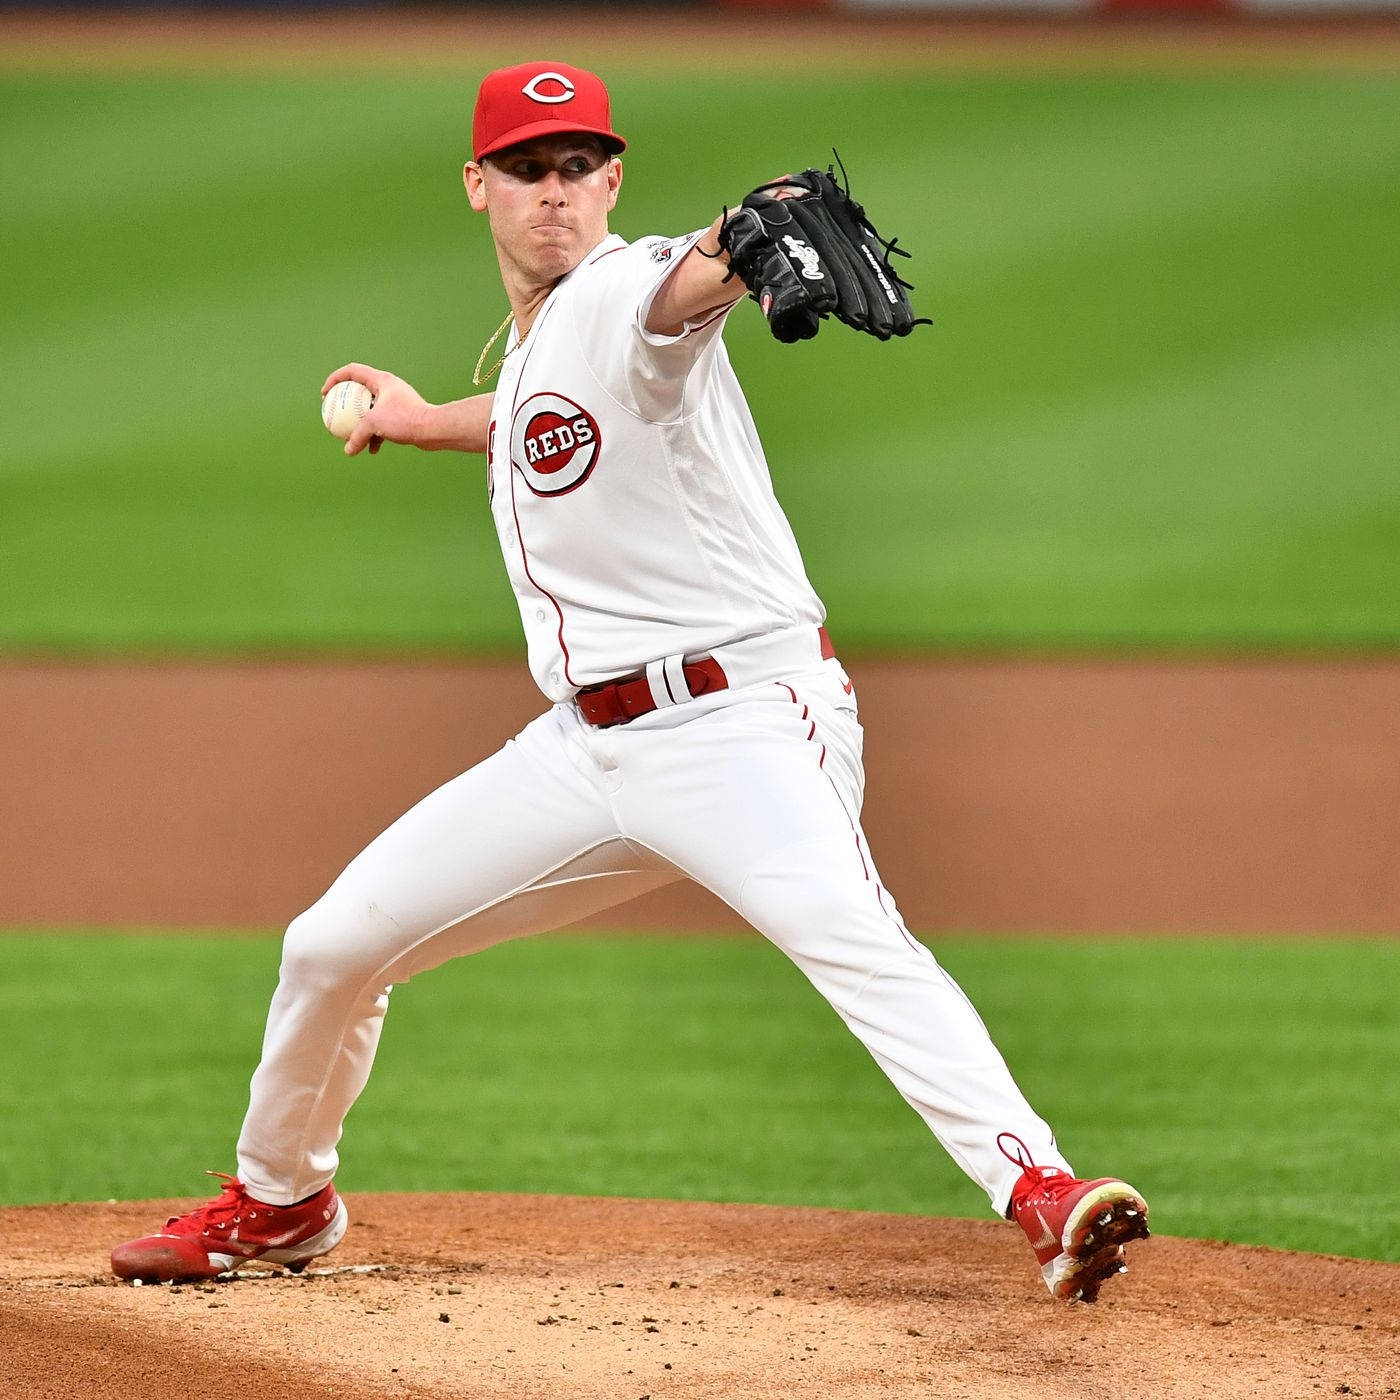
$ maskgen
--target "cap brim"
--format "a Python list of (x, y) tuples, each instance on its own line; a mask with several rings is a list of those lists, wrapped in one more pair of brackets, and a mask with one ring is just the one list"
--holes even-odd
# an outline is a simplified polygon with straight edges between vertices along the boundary
[(612, 132), (592, 127), (567, 124), (556, 121), (546, 120), (523, 125), (501, 134), (484, 149), (476, 152), (473, 158), (478, 161), (507, 148), (542, 136), (580, 134), (590, 135), (599, 139), (610, 155), (617, 155), (627, 148), (624, 139)]

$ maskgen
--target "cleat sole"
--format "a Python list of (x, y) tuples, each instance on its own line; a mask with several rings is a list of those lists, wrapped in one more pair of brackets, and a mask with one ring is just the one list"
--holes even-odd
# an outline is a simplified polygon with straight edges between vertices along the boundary
[(1051, 1294), (1064, 1300), (1091, 1304), (1097, 1301), (1102, 1284), (1128, 1271), (1123, 1247), (1130, 1242), (1149, 1237), (1146, 1202), (1131, 1187), (1121, 1182), (1106, 1181), (1071, 1218), (1062, 1241), (1062, 1253), (1053, 1265), (1044, 1266), (1048, 1281), (1052, 1267), (1056, 1275)]
[(1094, 1204), (1091, 1220), (1072, 1221), (1062, 1242), (1065, 1253), (1073, 1260), (1082, 1261), (1149, 1235), (1146, 1203), (1124, 1184), (1116, 1183), (1114, 1187), (1118, 1194)]
[(1055, 1296), (1073, 1302), (1096, 1303), (1102, 1284), (1126, 1271), (1121, 1247), (1110, 1247), (1097, 1255), (1080, 1262), (1061, 1278), (1054, 1291)]

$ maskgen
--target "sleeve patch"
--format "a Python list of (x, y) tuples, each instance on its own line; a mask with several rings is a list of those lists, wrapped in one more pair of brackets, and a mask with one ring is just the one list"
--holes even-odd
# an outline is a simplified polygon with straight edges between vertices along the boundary
[(677, 248), (683, 246), (690, 240), (685, 237), (666, 240), (657, 240), (651, 249), (649, 255), (652, 262), (662, 264), (669, 262)]

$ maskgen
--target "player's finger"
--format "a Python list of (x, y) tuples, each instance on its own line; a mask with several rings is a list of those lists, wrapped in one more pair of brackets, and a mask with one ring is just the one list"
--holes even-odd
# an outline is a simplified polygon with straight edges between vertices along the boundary
[(355, 426), (345, 444), (344, 453), (352, 457), (362, 451), (375, 437), (374, 429), (370, 421), (370, 416), (366, 415)]
[(321, 390), (322, 397), (337, 383), (353, 379), (365, 384), (373, 393), (378, 394), (383, 373), (373, 367), (356, 362), (343, 365), (326, 378)]

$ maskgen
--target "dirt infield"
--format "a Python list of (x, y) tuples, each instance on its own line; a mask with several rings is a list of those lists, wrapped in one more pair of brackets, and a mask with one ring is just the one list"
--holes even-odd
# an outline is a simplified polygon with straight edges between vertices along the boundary
[[(1346, 664), (1061, 662), (865, 663), (850, 661), (866, 729), (867, 829), (881, 871), (915, 929), (1400, 932), (1400, 864), (1393, 859), (1400, 807), (1400, 661)], [(251, 663), (0, 666), (0, 771), (8, 775), (0, 810), (0, 924), (280, 926), (315, 899), (356, 851), (418, 798), (491, 752), (545, 706), (522, 665)], [(736, 928), (732, 912), (685, 883), (598, 917), (602, 927)]]
[(152, 1228), (176, 1203), (36, 1207), (0, 1212), (0, 1343), (5, 1355), (3, 1393), (33, 1400), (128, 1400), (135, 1395), (258, 1400), (292, 1394), (320, 1400), (378, 1397), (584, 1400), (919, 1397), (1036, 1400), (1396, 1394), (1400, 1383), (1400, 1266), (1166, 1238), (1131, 1247), (1132, 1270), (1093, 1308), (1052, 1304), (1020, 1235), (1011, 1225), (812, 1210), (641, 1201), (468, 1195), (350, 1197), (351, 1233), (321, 1272), (180, 1288), (120, 1286), (104, 1274), (109, 1244)]

